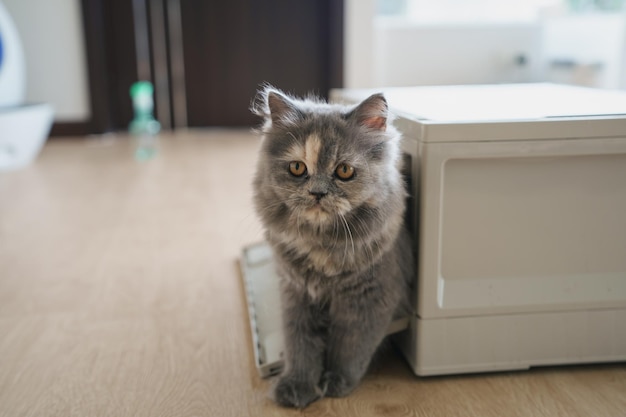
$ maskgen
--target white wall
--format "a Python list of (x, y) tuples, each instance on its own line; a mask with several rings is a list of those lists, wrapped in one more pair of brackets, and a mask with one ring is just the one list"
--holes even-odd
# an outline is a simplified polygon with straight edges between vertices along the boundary
[[(529, 82), (539, 80), (541, 71), (541, 26), (536, 23), (520, 23), (502, 24), (492, 23), (470, 24), (454, 23), (433, 25), (382, 18), (377, 18), (375, 22), (375, 68), (374, 85), (382, 86), (473, 84)], [(523, 57), (524, 63), (518, 63), (519, 57)]]
[[(349, 88), (372, 88), (388, 86), (449, 84), (506, 83), (544, 81), (588, 85), (593, 87), (626, 89), (626, 13), (589, 14), (568, 16), (566, 11), (556, 8), (534, 15), (527, 13), (517, 20), (507, 15), (510, 20), (464, 19), (459, 14), (443, 19), (420, 15), (407, 19), (376, 16), (375, 0), (346, 0), (345, 21), (345, 63), (344, 87)], [(573, 68), (553, 67), (554, 60), (574, 62)], [(516, 58), (522, 54), (526, 59), (525, 65), (516, 65)], [(538, 4), (550, 4), (553, 0), (532, 0)], [(433, 7), (440, 3), (428, 2)]]
[[(344, 88), (369, 88), (387, 86), (535, 81), (540, 71), (540, 41), (541, 33), (538, 25), (533, 23), (517, 23), (510, 25), (487, 23), (478, 25), (446, 24), (427, 25), (422, 22), (403, 22), (393, 18), (376, 17), (376, 0), (346, 0), (345, 5)], [(524, 55), (528, 63), (522, 67), (515, 65), (515, 58), (519, 55)]]
[(366, 88), (372, 86), (374, 81), (374, 30), (373, 22), (374, 22), (376, 7), (376, 0), (345, 0), (344, 9), (344, 88)]
[(80, 0), (0, 0), (5, 5), (17, 28), (23, 45), (26, 64), (26, 102), (47, 102), (53, 105), (55, 112), (55, 120), (64, 122), (86, 121), (90, 116), (89, 96), (85, 50)]
[[(543, 47), (547, 73), (547, 78), (552, 81), (568, 82), (597, 87), (613, 89), (626, 88), (626, 15), (622, 13), (591, 13), (589, 14), (556, 16), (545, 19), (544, 24), (544, 36)], [(558, 61), (571, 63), (571, 67), (554, 65)]]

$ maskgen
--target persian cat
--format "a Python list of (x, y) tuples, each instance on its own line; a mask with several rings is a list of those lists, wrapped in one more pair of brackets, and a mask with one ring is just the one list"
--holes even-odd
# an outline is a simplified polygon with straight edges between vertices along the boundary
[(267, 87), (259, 92), (252, 107), (253, 112), (265, 119), (261, 130), (263, 137), (254, 183), (254, 201), (256, 210), (266, 231), (266, 238), (273, 250), (280, 280), (283, 328), (285, 336), (285, 367), (274, 388), (273, 397), (280, 405), (302, 408), (321, 397), (339, 397), (347, 395), (358, 385), (394, 317), (408, 310), (410, 287), (413, 271), (411, 243), (404, 225), (406, 190), (400, 170), (399, 133), (390, 125), (387, 102), (382, 94), (375, 94), (353, 107), (328, 104), (316, 99), (297, 99), (271, 87)]

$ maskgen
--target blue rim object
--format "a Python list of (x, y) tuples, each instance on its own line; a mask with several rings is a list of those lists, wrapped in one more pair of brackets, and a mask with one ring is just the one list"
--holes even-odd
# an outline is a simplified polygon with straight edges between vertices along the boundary
[(2, 68), (3, 56), (3, 45), (1, 33), (0, 34), (0, 69)]

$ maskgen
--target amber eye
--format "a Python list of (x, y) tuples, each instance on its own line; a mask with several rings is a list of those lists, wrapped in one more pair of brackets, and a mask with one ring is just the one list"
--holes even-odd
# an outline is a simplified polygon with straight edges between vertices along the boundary
[(294, 161), (289, 163), (289, 170), (291, 174), (297, 177), (299, 177), (305, 174), (307, 170), (306, 166), (303, 162), (299, 161)]
[(339, 179), (343, 180), (347, 180), (351, 179), (354, 176), (355, 172), (355, 168), (345, 163), (342, 163), (337, 167), (335, 172)]

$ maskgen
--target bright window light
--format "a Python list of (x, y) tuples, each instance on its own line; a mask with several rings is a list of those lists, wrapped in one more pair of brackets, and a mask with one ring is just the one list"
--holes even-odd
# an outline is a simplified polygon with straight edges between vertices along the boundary
[(626, 0), (483, 0), (378, 0), (378, 15), (395, 16), (422, 23), (455, 23), (486, 22), (523, 22), (532, 21), (545, 14), (576, 12), (616, 11), (625, 9)]

